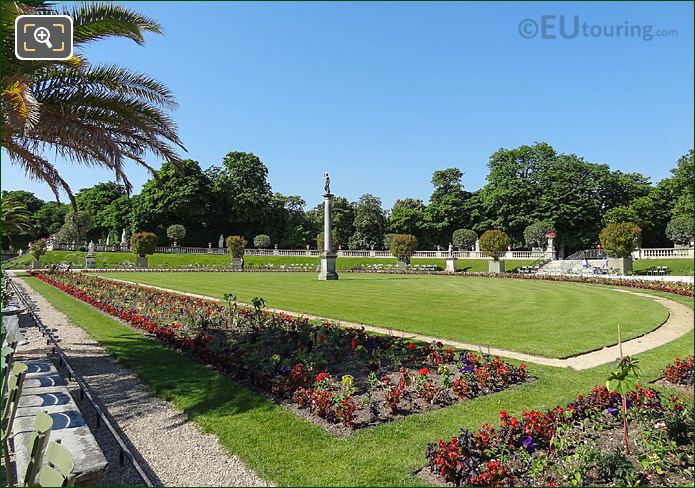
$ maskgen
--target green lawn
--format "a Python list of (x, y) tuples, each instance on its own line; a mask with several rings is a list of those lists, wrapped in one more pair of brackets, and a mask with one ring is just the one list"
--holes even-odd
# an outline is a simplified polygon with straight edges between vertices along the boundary
[[(184, 254), (154, 254), (149, 257), (149, 268), (173, 268), (186, 267), (190, 265), (215, 266), (224, 266), (230, 264), (230, 259), (228, 255), (202, 254), (198, 255)], [(319, 257), (263, 256), (247, 256), (245, 260), (246, 264), (252, 266), (261, 266), (267, 264), (272, 264), (276, 266), (292, 264), (309, 264), (318, 265)], [(64, 262), (73, 263), (73, 267), (84, 268), (86, 252), (72, 251), (49, 251), (41, 259), (42, 265), (58, 264)], [(96, 268), (118, 268), (125, 262), (135, 264), (135, 256), (131, 253), (109, 252), (96, 252)], [(396, 258), (339, 258), (337, 264), (339, 269), (348, 269), (369, 264), (396, 264)], [(488, 260), (478, 259), (462, 259), (457, 261), (457, 268), (463, 271), (476, 272), (488, 272)], [(6, 269), (25, 269), (31, 266), (32, 258), (28, 254), (14, 259), (2, 267)], [(443, 269), (445, 264), (444, 259), (414, 258), (411, 264), (418, 265), (436, 265)], [(506, 270), (511, 271), (518, 267), (530, 265), (535, 260), (508, 260)]]
[(644, 259), (633, 261), (633, 272), (636, 274), (646, 274), (647, 269), (657, 266), (667, 266), (670, 270), (669, 274), (675, 276), (693, 276), (695, 267), (693, 259)]
[(270, 307), (459, 340), (478, 345), (500, 347), (523, 352), (554, 357), (564, 357), (615, 343), (618, 322), (626, 338), (634, 337), (653, 329), (665, 321), (668, 313), (664, 307), (651, 300), (586, 285), (553, 282), (467, 277), (343, 273), (338, 281), (319, 282), (314, 273), (227, 273), (125, 272), (121, 273), (104, 273), (106, 277), (117, 278), (220, 298), (226, 293), (235, 293), (241, 301), (248, 303), (255, 295), (264, 298)]
[[(317, 426), (241, 387), (234, 382), (154, 342), (141, 334), (85, 304), (34, 278), (25, 278), (27, 283), (43, 295), (105, 347), (116, 358), (132, 370), (162, 398), (171, 402), (207, 431), (219, 437), (222, 445), (239, 456), (262, 477), (283, 486), (412, 486), (424, 483), (412, 473), (424, 465), (425, 446), (440, 437), (454, 436), (461, 427), (476, 429), (484, 422), (497, 423), (500, 409), (505, 409), (514, 415), (520, 414), (522, 409), (547, 408), (571, 401), (578, 394), (588, 392), (594, 384), (603, 384), (612, 366), (608, 365), (581, 372), (531, 365), (528, 371), (540, 379), (534, 382), (425, 414), (412, 415), (407, 418), (355, 433), (347, 439), (335, 439)], [(661, 369), (676, 356), (693, 353), (693, 337), (691, 333), (662, 347), (639, 355), (643, 384), (656, 379)]]

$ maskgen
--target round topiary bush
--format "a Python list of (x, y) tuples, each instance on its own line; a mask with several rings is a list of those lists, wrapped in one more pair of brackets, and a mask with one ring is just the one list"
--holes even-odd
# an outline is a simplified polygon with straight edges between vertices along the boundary
[(500, 230), (489, 230), (480, 235), (480, 246), (481, 250), (496, 261), (507, 252), (508, 247), (511, 243), (511, 240), (508, 234)]
[(268, 235), (262, 234), (260, 234), (255, 237), (253, 242), (255, 247), (259, 249), (266, 249), (270, 248), (271, 244), (271, 239)]
[(171, 224), (167, 229), (166, 233), (168, 238), (174, 241), (180, 241), (184, 239), (186, 235), (186, 228), (181, 224)]
[(693, 221), (691, 218), (683, 217), (675, 217), (667, 224), (666, 233), (667, 238), (678, 245), (687, 245), (689, 244), (694, 232), (693, 225)]
[(151, 232), (136, 232), (131, 236), (130, 243), (131, 251), (139, 257), (146, 257), (147, 255), (154, 254), (157, 244), (157, 235)]
[(409, 263), (410, 259), (416, 250), (417, 250), (418, 244), (417, 238), (413, 235), (409, 234), (397, 234), (391, 239), (390, 246), (390, 253), (402, 262)]
[(638, 247), (641, 235), (641, 230), (636, 224), (629, 222), (618, 222), (609, 224), (600, 232), (599, 238), (604, 250), (608, 256), (622, 258), (630, 257), (632, 252)]
[(225, 243), (228, 250), (232, 257), (238, 259), (243, 258), (247, 243), (247, 240), (241, 236), (234, 235), (226, 238)]
[(478, 236), (476, 232), (470, 229), (458, 229), (453, 232), (452, 239), (452, 244), (460, 250), (470, 250), (474, 246)]

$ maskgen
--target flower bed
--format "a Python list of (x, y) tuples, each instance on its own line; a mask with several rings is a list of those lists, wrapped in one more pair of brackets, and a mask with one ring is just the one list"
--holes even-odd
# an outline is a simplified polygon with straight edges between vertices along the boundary
[(427, 466), (434, 480), (456, 485), (509, 486), (627, 485), (678, 486), (691, 485), (693, 480), (693, 412), (675, 396), (665, 400), (655, 390), (638, 387), (629, 393), (627, 399), (631, 454), (627, 455), (623, 444), (620, 394), (598, 386), (587, 396), (581, 396), (565, 407), (560, 406), (545, 412), (534, 410), (523, 413), (519, 419), (502, 410), (498, 428), (485, 423), (477, 433), (463, 429), (458, 436), (428, 445), (426, 453)]
[(693, 387), (693, 376), (694, 358), (692, 355), (685, 358), (676, 357), (673, 363), (668, 365), (662, 372), (665, 380), (673, 384), (689, 387)]
[(138, 328), (146, 331), (164, 343), (184, 351), (283, 403), (294, 411), (323, 425), (336, 434), (345, 434), (355, 429), (378, 424), (409, 414), (427, 411), (498, 391), (528, 380), (525, 365), (515, 366), (488, 355), (444, 348), (441, 343), (422, 345), (398, 338), (367, 334), (364, 330), (341, 328), (329, 323), (315, 325), (305, 319), (263, 311), (260, 299), (254, 309), (239, 308), (230, 297), (226, 306), (212, 301), (106, 279), (83, 273), (49, 273), (31, 272), (33, 276)]

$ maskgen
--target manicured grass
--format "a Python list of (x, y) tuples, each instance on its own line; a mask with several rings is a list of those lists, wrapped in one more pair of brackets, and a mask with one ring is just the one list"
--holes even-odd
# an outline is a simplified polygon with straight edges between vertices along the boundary
[(646, 274), (647, 270), (656, 266), (667, 266), (669, 269), (669, 275), (676, 276), (693, 276), (695, 265), (693, 259), (644, 259), (633, 261), (633, 270), (635, 274)]
[[(184, 254), (154, 254), (149, 257), (149, 268), (172, 268), (187, 267), (191, 265), (210, 266), (225, 266), (230, 264), (230, 259), (228, 255), (202, 254), (198, 255)], [(248, 256), (244, 259), (247, 265), (256, 267), (268, 264), (276, 266), (294, 264), (305, 264), (318, 265), (319, 257), (265, 256)], [(72, 251), (49, 251), (41, 259), (42, 265), (58, 264), (64, 262), (73, 263), (73, 268), (84, 268), (86, 252)], [(135, 263), (135, 256), (131, 253), (109, 252), (96, 252), (96, 268), (118, 268), (124, 263)], [(382, 264), (396, 264), (396, 258), (339, 258), (337, 264), (339, 269), (349, 269), (359, 266)], [(472, 272), (488, 272), (488, 261), (481, 259), (461, 259), (457, 261), (457, 269)], [(28, 254), (14, 259), (2, 268), (9, 269), (25, 269), (31, 266), (33, 258)], [(436, 265), (443, 269), (445, 265), (445, 259), (413, 258), (412, 265)], [(530, 265), (535, 260), (507, 260), (507, 271), (512, 271), (518, 267)]]
[[(374, 428), (357, 432), (345, 440), (333, 438), (319, 427), (304, 420), (227, 379), (146, 337), (91, 307), (30, 276), (26, 282), (49, 300), (73, 322), (82, 327), (115, 357), (132, 370), (161, 397), (185, 412), (206, 431), (218, 436), (222, 445), (240, 457), (261, 476), (280, 485), (321, 486), (415, 486), (424, 483), (412, 473), (424, 465), (424, 453), (427, 443), (442, 437), (455, 435), (461, 427), (476, 429), (485, 421), (496, 425), (500, 408), (518, 416), (523, 409), (546, 408), (571, 401), (579, 394), (588, 392), (593, 385), (604, 383), (611, 366), (607, 365), (583, 372), (530, 365), (529, 372), (539, 379), (534, 382), (425, 414), (415, 415)], [(658, 378), (663, 367), (676, 356), (693, 353), (693, 337), (691, 333), (664, 346), (639, 355), (643, 384)]]
[(617, 324), (621, 323), (625, 338), (631, 338), (653, 329), (667, 319), (667, 310), (651, 300), (580, 284), (469, 277), (343, 273), (338, 281), (319, 282), (314, 273), (226, 273), (126, 272), (103, 274), (110, 277), (221, 298), (227, 293), (235, 293), (241, 301), (248, 303), (255, 295), (264, 298), (270, 307), (459, 340), (485, 347), (491, 346), (554, 357), (564, 357), (615, 343)]

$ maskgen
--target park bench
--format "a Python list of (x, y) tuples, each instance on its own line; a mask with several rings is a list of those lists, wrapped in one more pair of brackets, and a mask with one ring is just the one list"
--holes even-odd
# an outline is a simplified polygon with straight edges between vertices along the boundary
[(28, 366), (12, 429), (15, 448), (16, 467), (19, 484), (23, 484), (32, 458), (32, 445), (35, 430), (34, 425), (36, 416), (41, 412), (45, 412), (52, 421), (51, 432), (51, 440), (58, 442), (71, 453), (75, 466), (74, 481), (77, 486), (96, 485), (103, 476), (108, 464), (106, 459), (90, 430), (84, 418), (71, 396), (64, 381), (51, 361), (45, 359), (22, 361)]

